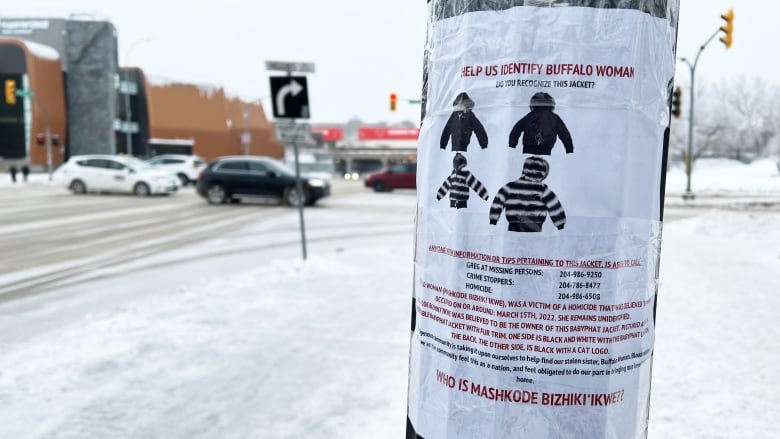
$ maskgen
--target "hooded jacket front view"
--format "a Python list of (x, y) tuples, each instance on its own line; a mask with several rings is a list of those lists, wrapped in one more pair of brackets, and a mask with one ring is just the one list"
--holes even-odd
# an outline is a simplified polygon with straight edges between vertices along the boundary
[(453, 106), (454, 110), (448, 120), (443, 130), (440, 142), (440, 149), (446, 149), (449, 140), (452, 144), (452, 151), (466, 151), (470, 142), (472, 134), (475, 134), (480, 145), (484, 150), (488, 145), (488, 136), (486, 131), (482, 124), (477, 118), (472, 110), (475, 104), (466, 93), (460, 93), (453, 102)]
[(560, 136), (567, 153), (573, 153), (573, 143), (571, 135), (562, 119), (553, 111), (555, 107), (555, 101), (549, 94), (541, 92), (534, 94), (530, 101), (530, 107), (531, 111), (514, 125), (509, 136), (509, 147), (516, 148), (520, 135), (523, 134), (523, 153), (538, 155), (550, 155), (553, 147)]
[(506, 210), (506, 217), (509, 223), (508, 230), (518, 232), (540, 232), (548, 213), (557, 228), (560, 230), (564, 227), (566, 220), (565, 212), (557, 197), (543, 181), (549, 175), (549, 164), (542, 157), (529, 157), (524, 164), (522, 175), (519, 179), (509, 183), (502, 187), (492, 201), (490, 212), (490, 224), (496, 225), (501, 215), (502, 211)]

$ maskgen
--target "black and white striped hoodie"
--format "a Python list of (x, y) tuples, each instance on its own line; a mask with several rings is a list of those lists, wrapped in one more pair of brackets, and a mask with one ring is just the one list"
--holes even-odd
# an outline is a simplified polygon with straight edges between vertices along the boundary
[(437, 200), (443, 199), (449, 191), (450, 201), (450, 206), (454, 208), (466, 208), (469, 195), (469, 188), (473, 189), (481, 199), (488, 200), (488, 191), (480, 181), (469, 171), (465, 169), (467, 162), (466, 158), (460, 153), (456, 153), (453, 162), (453, 170), (438, 190), (437, 195)]
[(501, 215), (502, 211), (506, 210), (505, 214), (509, 224), (507, 230), (518, 232), (540, 232), (545, 219), (549, 215), (556, 227), (560, 230), (564, 227), (566, 220), (565, 213), (556, 195), (547, 186), (543, 181), (549, 174), (549, 163), (541, 157), (530, 157), (525, 161), (522, 176), (517, 180), (509, 183), (502, 187), (492, 201), (490, 212), (490, 223), (496, 225)]

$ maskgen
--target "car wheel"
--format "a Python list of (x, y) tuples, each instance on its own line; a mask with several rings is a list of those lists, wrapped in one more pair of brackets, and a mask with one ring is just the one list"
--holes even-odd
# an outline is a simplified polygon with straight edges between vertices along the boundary
[(182, 187), (183, 187), (187, 186), (190, 182), (190, 181), (186, 174), (180, 173), (176, 175), (179, 179)]
[[(287, 205), (297, 207), (300, 205), (301, 201), (298, 196), (298, 192), (295, 185), (288, 187), (285, 191), (284, 196), (284, 200)], [(303, 204), (306, 205), (308, 201), (308, 197), (305, 188), (302, 188), (303, 194)]]
[(87, 191), (86, 186), (84, 182), (80, 180), (75, 180), (71, 182), (70, 187), (71, 191), (75, 194), (85, 194)]
[(208, 187), (206, 197), (207, 201), (211, 204), (223, 204), (227, 198), (227, 194), (223, 186), (218, 184), (214, 184)]
[(382, 181), (375, 181), (372, 186), (374, 191), (377, 192), (385, 192), (387, 189), (386, 184)]
[(143, 197), (149, 196), (151, 192), (149, 187), (146, 183), (140, 182), (135, 185), (133, 189), (133, 192), (136, 196)]

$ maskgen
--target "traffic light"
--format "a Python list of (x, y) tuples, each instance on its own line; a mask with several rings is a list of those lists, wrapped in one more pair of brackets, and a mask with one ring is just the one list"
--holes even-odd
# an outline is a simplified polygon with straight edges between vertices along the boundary
[(395, 93), (391, 93), (389, 96), (390, 100), (390, 111), (396, 111), (397, 105), (397, 96)]
[(682, 91), (680, 86), (676, 86), (674, 90), (672, 98), (672, 113), (675, 118), (680, 118), (681, 114), (681, 97)]
[(5, 79), (5, 103), (8, 105), (14, 105), (17, 103), (16, 94), (16, 80), (12, 79)]
[(720, 30), (725, 34), (719, 39), (725, 45), (727, 49), (731, 47), (733, 39), (733, 25), (734, 15), (733, 8), (730, 8), (727, 13), (721, 14), (721, 18), (726, 22), (724, 26), (720, 27)]

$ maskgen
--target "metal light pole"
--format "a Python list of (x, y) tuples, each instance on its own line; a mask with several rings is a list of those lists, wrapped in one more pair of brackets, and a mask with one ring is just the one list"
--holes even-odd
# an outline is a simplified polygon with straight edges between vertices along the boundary
[(243, 131), (241, 135), (241, 140), (243, 152), (244, 155), (249, 155), (250, 149), (251, 135), (249, 131), (248, 121), (249, 117), (249, 108), (244, 109), (242, 116), (243, 116)]
[[(304, 216), (304, 201), (305, 199), (302, 185), (300, 169), (298, 140), (292, 141), (294, 152), (296, 183), (296, 190), (298, 199), (299, 219), (301, 235), (302, 249), (302, 255), (304, 262), (307, 258), (307, 249)], [(292, 68), (288, 66), (287, 72), (287, 76), (292, 76)], [(291, 119), (291, 123), (295, 125), (295, 119)]]
[(135, 47), (140, 44), (151, 41), (152, 37), (147, 37), (133, 42), (128, 48), (125, 56), (124, 61), (126, 67), (124, 73), (125, 90), (124, 99), (125, 121), (126, 149), (127, 154), (132, 156), (133, 154), (132, 134), (130, 127), (132, 119), (132, 115), (130, 101), (130, 81), (129, 62), (128, 62), (130, 54)]
[(242, 153), (245, 155), (250, 155), (251, 153), (252, 136), (249, 125), (249, 119), (251, 115), (251, 109), (250, 105), (256, 104), (262, 107), (262, 100), (271, 97), (269, 96), (263, 96), (256, 99), (249, 101), (245, 107), (242, 114), (243, 122), (243, 130), (240, 138), (242, 146)]
[(696, 196), (692, 193), (691, 186), (691, 178), (692, 170), (694, 126), (695, 74), (696, 67), (700, 56), (705, 48), (722, 29), (718, 29), (701, 45), (692, 64), (686, 57), (680, 58), (689, 68), (690, 72), (690, 102), (689, 115), (688, 142), (685, 160), (687, 182), (686, 183), (686, 190), (682, 197), (685, 200), (693, 200)]

